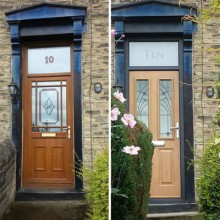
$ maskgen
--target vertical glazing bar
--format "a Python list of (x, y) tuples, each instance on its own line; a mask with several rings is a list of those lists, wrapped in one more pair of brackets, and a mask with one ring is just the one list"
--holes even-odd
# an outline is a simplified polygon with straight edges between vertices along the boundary
[(60, 102), (60, 106), (61, 116), (60, 114), (61, 120), (61, 127), (63, 127), (63, 81), (60, 81), (61, 87), (60, 96), (61, 96), (60, 100), (61, 104)]
[(35, 95), (36, 93), (35, 102), (35, 116), (36, 126), (35, 124), (36, 128), (36, 132), (38, 129), (37, 130), (38, 122), (38, 113), (37, 109), (38, 97), (38, 83), (36, 80), (36, 84), (35, 87), (36, 85), (35, 89), (36, 87)]

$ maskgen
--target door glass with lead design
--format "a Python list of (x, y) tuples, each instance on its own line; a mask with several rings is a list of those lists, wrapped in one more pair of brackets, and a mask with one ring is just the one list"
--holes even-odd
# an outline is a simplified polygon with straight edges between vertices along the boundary
[(136, 106), (136, 114), (137, 118), (141, 121), (147, 126), (148, 126), (149, 117), (148, 110), (149, 99), (148, 94), (148, 89), (149, 85), (148, 80), (137, 80), (136, 83), (136, 97), (137, 95), (136, 101), (137, 99)]
[(63, 127), (66, 127), (66, 81), (46, 81), (42, 82), (34, 81), (32, 84), (32, 132), (61, 132)]
[(160, 121), (160, 138), (172, 138), (172, 132), (170, 129), (172, 125), (172, 87), (171, 80), (160, 80), (159, 82), (160, 100), (160, 115), (159, 113)]

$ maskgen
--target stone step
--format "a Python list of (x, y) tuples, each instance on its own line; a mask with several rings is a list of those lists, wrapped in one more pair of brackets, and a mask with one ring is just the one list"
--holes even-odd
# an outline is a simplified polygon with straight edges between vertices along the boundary
[(86, 216), (87, 206), (84, 200), (80, 200), (68, 201), (64, 200), (66, 201), (17, 201), (13, 204), (8, 212), (4, 214), (3, 220), (82, 220), (86, 219)]
[(147, 219), (152, 220), (204, 220), (204, 218), (202, 214), (198, 212), (179, 212), (177, 213), (167, 213), (153, 214), (149, 214), (147, 215)]

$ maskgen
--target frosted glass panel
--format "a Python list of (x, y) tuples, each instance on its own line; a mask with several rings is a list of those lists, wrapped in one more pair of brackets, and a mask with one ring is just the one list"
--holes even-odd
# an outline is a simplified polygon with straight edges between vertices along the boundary
[(51, 124), (55, 124), (60, 126), (60, 120), (59, 114), (60, 104), (60, 88), (47, 88), (48, 87), (41, 89), (40, 87), (38, 90), (38, 97), (39, 115), (39, 119), (38, 124), (41, 125), (45, 125), (47, 126)]
[(136, 85), (137, 106), (137, 118), (141, 121), (147, 126), (148, 126), (149, 115), (148, 112), (148, 102), (149, 104), (148, 97), (148, 80), (137, 80)]
[(50, 47), (46, 48), (36, 48), (28, 49), (28, 74), (35, 74), (54, 73), (59, 73), (70, 72), (70, 62), (70, 47)]
[(129, 65), (132, 66), (178, 66), (178, 42), (130, 42), (129, 45)]
[(172, 138), (172, 132), (170, 129), (172, 126), (172, 97), (171, 84), (171, 80), (160, 80), (160, 137), (163, 138)]

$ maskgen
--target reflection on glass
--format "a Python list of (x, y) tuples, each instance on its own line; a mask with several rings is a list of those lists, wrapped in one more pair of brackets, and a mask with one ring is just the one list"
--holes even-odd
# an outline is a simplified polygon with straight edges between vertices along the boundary
[(146, 126), (148, 126), (149, 115), (148, 112), (148, 89), (149, 85), (148, 84), (148, 80), (137, 80), (136, 86), (137, 102), (137, 118), (144, 123), (145, 123)]
[(171, 84), (171, 80), (160, 80), (160, 137), (163, 138), (172, 138), (172, 132), (170, 129), (170, 128), (172, 125), (172, 97)]

